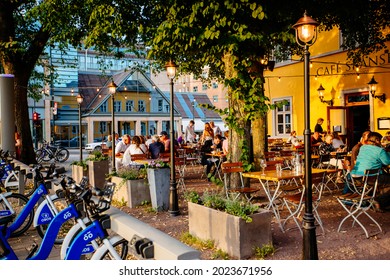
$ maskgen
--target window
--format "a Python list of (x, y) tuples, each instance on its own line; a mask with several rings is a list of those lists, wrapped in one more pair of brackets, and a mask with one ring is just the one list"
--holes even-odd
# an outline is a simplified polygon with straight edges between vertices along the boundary
[(100, 107), (100, 111), (103, 112), (107, 112), (107, 101), (106, 101), (102, 103)]
[(274, 126), (275, 136), (278, 136), (285, 137), (289, 136), (292, 130), (292, 110), (291, 105), (292, 101), (290, 96), (289, 98), (277, 99), (274, 100), (274, 104), (276, 104), (285, 100), (288, 102), (285, 106), (284, 104), (281, 108), (276, 108), (275, 113), (274, 120), (275, 118), (275, 128)]
[(208, 85), (206, 84), (202, 84), (202, 90), (207, 90), (208, 89)]
[(212, 88), (217, 89), (218, 87), (218, 83), (214, 82), (212, 84)]
[(120, 112), (121, 110), (121, 101), (114, 101), (114, 112)]
[(132, 112), (134, 107), (134, 102), (133, 100), (129, 100), (127, 101), (126, 102), (126, 112)]
[(158, 112), (162, 112), (163, 110), (163, 101), (164, 100), (160, 99), (158, 101)]
[(193, 92), (198, 92), (198, 86), (194, 86), (193, 88)]
[(130, 123), (126, 122), (124, 122), (123, 125), (123, 133), (126, 134), (130, 134), (131, 130), (130, 132)]
[(213, 100), (214, 104), (216, 102), (218, 102), (218, 95), (213, 95)]
[(99, 125), (99, 130), (101, 134), (106, 133), (107, 131), (107, 122), (100, 122)]
[(139, 100), (138, 103), (138, 112), (145, 112), (145, 104), (144, 100)]

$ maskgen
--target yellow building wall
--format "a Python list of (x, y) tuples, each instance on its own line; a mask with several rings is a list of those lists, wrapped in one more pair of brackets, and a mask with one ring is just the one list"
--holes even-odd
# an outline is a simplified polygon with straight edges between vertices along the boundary
[[(364, 65), (358, 69), (347, 63), (347, 57), (346, 52), (339, 50), (339, 33), (337, 29), (332, 31), (320, 33), (316, 42), (309, 50), (311, 54), (310, 81), (310, 127), (313, 132), (317, 119), (321, 117), (325, 119), (323, 126), (325, 131), (327, 128), (327, 104), (320, 102), (317, 89), (321, 84), (325, 88), (324, 95), (325, 100), (333, 99), (334, 106), (341, 106), (345, 105), (343, 97), (345, 93), (358, 92), (368, 92), (369, 88), (367, 83), (370, 81), (373, 75), (378, 83), (377, 88), (377, 94), (387, 93), (388, 97), (390, 98), (390, 71), (386, 71), (385, 67), (390, 67), (390, 55), (388, 51), (383, 50), (376, 54), (372, 54), (368, 57), (364, 58)], [(298, 135), (303, 135), (304, 125), (304, 65), (303, 61), (296, 61), (301, 58), (297, 57), (290, 62), (285, 63), (283, 66), (277, 65), (273, 71), (267, 71), (264, 73), (265, 79), (265, 94), (272, 100), (279, 98), (292, 97), (292, 130), (296, 130)], [(375, 131), (378, 131), (377, 122), (377, 118), (384, 117), (390, 117), (390, 100), (385, 103), (377, 99), (370, 98), (370, 106), (371, 120)], [(276, 136), (276, 131), (274, 131), (273, 116), (274, 112), (270, 111), (268, 115), (268, 134), (272, 136)], [(383, 136), (386, 132), (381, 130), (380, 132)], [(390, 42), (386, 45), (390, 48)]]

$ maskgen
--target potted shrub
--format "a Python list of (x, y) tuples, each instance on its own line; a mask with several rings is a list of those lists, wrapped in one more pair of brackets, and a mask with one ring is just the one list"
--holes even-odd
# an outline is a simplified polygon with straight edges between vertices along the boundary
[(75, 181), (75, 182), (79, 183), (84, 176), (88, 176), (88, 166), (86, 161), (75, 161), (71, 163), (72, 169), (72, 177)]
[(92, 186), (97, 188), (101, 188), (104, 186), (107, 174), (109, 173), (109, 165), (108, 156), (104, 155), (101, 151), (93, 151), (86, 160), (88, 164), (88, 173), (89, 181)]
[(109, 177), (116, 186), (114, 194), (113, 199), (119, 201), (124, 201), (128, 207), (133, 208), (140, 205), (146, 201), (151, 201), (149, 188), (147, 183), (146, 174), (146, 168), (139, 168), (139, 166), (120, 167), (114, 174), (110, 174)]
[(149, 163), (145, 165), (147, 172), (147, 176), (150, 192), (152, 207), (157, 211), (161, 211), (168, 210), (169, 204), (169, 199), (170, 177), (170, 170), (169, 165), (161, 160), (154, 160), (149, 162)]
[(272, 244), (271, 219), (271, 212), (260, 208), (246, 201), (229, 199), (220, 193), (206, 193), (201, 197), (193, 192), (186, 195), (188, 201), (189, 233), (203, 240), (214, 240), (217, 247), (231, 255), (240, 259), (248, 258), (254, 254), (254, 248)]

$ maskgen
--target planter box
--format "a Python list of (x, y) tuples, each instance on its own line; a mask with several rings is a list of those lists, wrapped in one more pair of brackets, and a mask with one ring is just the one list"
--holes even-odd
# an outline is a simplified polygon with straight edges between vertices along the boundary
[(89, 176), (88, 174), (90, 184), (94, 187), (99, 188), (103, 188), (105, 184), (106, 178), (106, 176), (109, 172), (109, 162), (108, 160), (104, 160), (102, 161), (88, 161), (88, 168)]
[(151, 201), (149, 187), (146, 179), (132, 180), (123, 181), (123, 178), (113, 176), (110, 181), (116, 184), (116, 186), (114, 194), (113, 199), (120, 201), (126, 201), (127, 207), (133, 208), (140, 205), (145, 201)]
[(169, 205), (170, 179), (170, 168), (160, 168), (155, 169), (147, 168), (147, 174), (150, 192), (152, 207), (158, 211), (168, 210)]
[(72, 165), (72, 177), (75, 181), (76, 183), (80, 183), (84, 175), (88, 177), (88, 167), (84, 170), (85, 169), (81, 166), (76, 165)]
[(213, 209), (194, 203), (188, 202), (189, 228), (189, 233), (203, 240), (214, 240), (216, 246), (230, 255), (242, 259), (248, 258), (254, 254), (254, 248), (257, 247), (261, 248), (265, 245), (272, 244), (271, 219), (271, 212), (267, 210), (260, 210), (261, 212), (251, 215), (252, 219), (252, 223), (247, 223), (241, 218)]

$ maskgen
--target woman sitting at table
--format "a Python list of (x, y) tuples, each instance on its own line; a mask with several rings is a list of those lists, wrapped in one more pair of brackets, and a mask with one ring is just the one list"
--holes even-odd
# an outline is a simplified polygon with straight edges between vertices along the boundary
[(139, 136), (133, 136), (132, 141), (132, 142), (129, 147), (128, 147), (124, 153), (122, 161), (122, 164), (126, 166), (132, 163), (131, 156), (131, 155), (136, 154), (143, 154), (147, 155), (148, 153), (147, 149), (145, 144), (142, 144), (140, 139)]
[[(219, 166), (219, 163), (220, 159), (218, 158), (213, 158), (210, 154), (214, 151), (221, 150), (222, 148), (222, 139), (221, 135), (217, 134), (219, 135), (214, 136), (214, 138), (205, 141), (201, 148), (201, 155), (202, 153), (201, 162), (202, 166), (206, 165), (206, 175), (208, 176), (209, 173), (210, 173), (213, 166)], [(215, 168), (211, 176), (213, 176), (217, 170)], [(208, 178), (209, 182), (210, 180), (209, 176)]]

